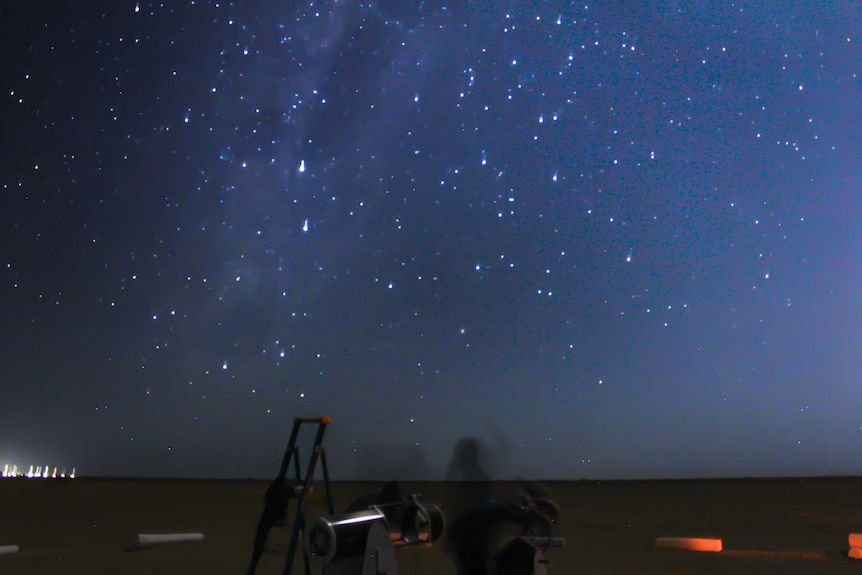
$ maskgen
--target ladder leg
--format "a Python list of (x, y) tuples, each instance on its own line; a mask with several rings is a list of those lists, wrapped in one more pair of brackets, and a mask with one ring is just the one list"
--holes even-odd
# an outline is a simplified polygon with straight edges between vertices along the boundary
[[(291, 575), (293, 564), (296, 554), (297, 546), (304, 530), (305, 517), (303, 512), (299, 511), (295, 520), (292, 531), (292, 535), (288, 550), (283, 572), (284, 575)], [(300, 499), (303, 497), (301, 494)]]
[[(305, 524), (305, 508), (311, 488), (311, 484), (315, 474), (318, 458), (324, 454), (323, 439), (327, 426), (331, 419), (324, 417), (311, 419), (297, 419), (302, 423), (314, 423), (318, 426), (316, 432), (310, 458), (305, 471), (302, 490), (299, 496), (297, 515), (294, 525), (293, 533), (284, 569), (284, 575), (290, 575), (296, 554), (297, 547), (300, 543), (299, 539), (303, 536)], [(324, 486), (328, 499), (330, 511), (334, 508), (331, 503), (331, 491), (328, 479), (328, 469), (325, 469)], [(304, 549), (302, 550), (305, 575), (310, 575), (310, 564), (307, 554)], [(297, 473), (299, 473), (297, 456)]]
[[(283, 571), (283, 575), (290, 575), (303, 532), (305, 528), (305, 508), (314, 476), (318, 459), (320, 457), (329, 513), (334, 515), (334, 508), (329, 481), (329, 474), (322, 442), (327, 426), (331, 421), (329, 417), (311, 418), (302, 418), (296, 417), (294, 421), (287, 447), (276, 478), (269, 486), (265, 499), (264, 510), (258, 523), (251, 562), (247, 571), (247, 575), (254, 575), (260, 559), (265, 549), (269, 532), (273, 526), (282, 522), (287, 511), (287, 500), (296, 494), (297, 483), (301, 483), (302, 489), (298, 496), (297, 508), (292, 526), (292, 534)], [(302, 423), (312, 423), (318, 425), (310, 458), (303, 476), (296, 442)], [(292, 459), (296, 478), (292, 483), (286, 480)], [(305, 575), (310, 575), (309, 559), (303, 548), (304, 569)]]
[(321, 463), (324, 479), (324, 484), (326, 492), (326, 497), (329, 516), (335, 514), (333, 500), (331, 492), (327, 462), (325, 451), (321, 451)]
[(299, 450), (295, 446), (292, 454), (294, 463), (295, 471), (295, 479), (297, 483), (300, 482), (302, 477), (299, 459)]
[[(302, 492), (300, 496), (298, 504), (302, 515), (302, 520), (296, 522), (296, 526), (301, 524), (300, 530), (295, 530), (291, 542), (290, 549), (285, 567), (285, 575), (290, 575), (288, 568), (288, 563), (292, 566), (295, 555), (296, 548), (303, 533), (305, 517), (304, 511), (307, 500), (316, 468), (317, 459), (323, 449), (319, 442), (322, 441), (322, 430), (325, 430), (325, 425), (321, 424), (312, 450), (312, 454), (307, 468)], [(304, 569), (307, 575), (309, 568), (309, 560), (303, 548), (303, 553)], [(324, 486), (328, 494), (329, 488), (328, 484)]]
[[(277, 478), (281, 480), (285, 478), (290, 459), (295, 449), (295, 444), (298, 434), (301, 422), (300, 418), (295, 418), (290, 437), (288, 443), (279, 471)], [(297, 462), (297, 471), (298, 469), (298, 460)]]

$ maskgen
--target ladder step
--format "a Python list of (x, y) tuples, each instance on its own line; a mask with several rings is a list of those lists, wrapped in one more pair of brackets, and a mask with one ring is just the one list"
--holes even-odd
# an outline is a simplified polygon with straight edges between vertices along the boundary
[(300, 423), (307, 423), (328, 424), (332, 423), (332, 418), (328, 417), (309, 418), (305, 417), (297, 417), (293, 420), (295, 424)]

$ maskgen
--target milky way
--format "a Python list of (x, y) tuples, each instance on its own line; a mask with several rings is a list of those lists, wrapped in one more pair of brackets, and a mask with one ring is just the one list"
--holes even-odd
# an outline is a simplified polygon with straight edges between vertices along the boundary
[(332, 415), (327, 447), (336, 477), (403, 475), (441, 477), (458, 438), (475, 435), (485, 447), (485, 465), (495, 477), (594, 478), (862, 473), (852, 456), (862, 444), (859, 269), (862, 196), (862, 9), (856, 4), (665, 2), (643, 7), (560, 2), (322, 2), (45, 3), (2, 10), (4, 155), (0, 156), (0, 317), (4, 333), (0, 362), (0, 463), (76, 466), (80, 475), (273, 476), (294, 415)]

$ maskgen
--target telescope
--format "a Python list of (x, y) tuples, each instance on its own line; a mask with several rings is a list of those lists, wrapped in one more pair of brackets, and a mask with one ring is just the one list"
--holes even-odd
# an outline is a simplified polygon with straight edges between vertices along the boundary
[(522, 508), (534, 512), (534, 519), (531, 525), (521, 534), (507, 538), (505, 544), (494, 557), (495, 569), (491, 572), (495, 575), (547, 575), (549, 562), (544, 553), (552, 548), (560, 548), (565, 546), (565, 538), (555, 534), (555, 526), (560, 516), (560, 510), (556, 503), (548, 499), (533, 500), (532, 497), (526, 497)]
[(562, 537), (538, 537), (522, 535), (509, 538), (506, 544), (497, 554), (494, 559), (494, 566), (490, 572), (494, 575), (548, 575), (548, 566), (549, 562), (544, 555), (544, 551), (552, 547), (562, 547), (566, 544)]
[(422, 545), (430, 546), (442, 535), (444, 526), (443, 514), (438, 505), (422, 502), (420, 496), (414, 494), (404, 501), (389, 504), (373, 505), (365, 510), (325, 517), (319, 517), (306, 528), (303, 544), (308, 557), (315, 563), (322, 565), (324, 575), (398, 575), (395, 547)]

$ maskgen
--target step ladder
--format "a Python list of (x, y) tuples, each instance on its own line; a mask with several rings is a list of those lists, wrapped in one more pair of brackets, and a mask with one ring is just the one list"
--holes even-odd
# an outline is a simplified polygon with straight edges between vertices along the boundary
[[(255, 575), (259, 561), (266, 549), (266, 544), (270, 530), (275, 527), (292, 529), (292, 533), (283, 570), (283, 575), (291, 575), (297, 547), (300, 543), (305, 525), (305, 508), (309, 497), (317, 463), (320, 459), (323, 475), (325, 496), (329, 515), (334, 515), (334, 509), (325, 452), (322, 442), (327, 426), (332, 420), (328, 417), (307, 418), (295, 417), (293, 423), (293, 427), (278, 474), (266, 490), (264, 508), (258, 524), (252, 556), (247, 575)], [(303, 476), (296, 444), (302, 424), (315, 424), (317, 428), (310, 458)], [(286, 523), (289, 500), (297, 498), (296, 509), (292, 523)], [(304, 574), (310, 575), (309, 558), (303, 548)], [(294, 467), (293, 479), (286, 478), (292, 460)]]

